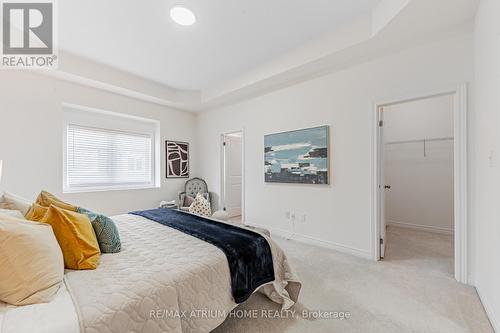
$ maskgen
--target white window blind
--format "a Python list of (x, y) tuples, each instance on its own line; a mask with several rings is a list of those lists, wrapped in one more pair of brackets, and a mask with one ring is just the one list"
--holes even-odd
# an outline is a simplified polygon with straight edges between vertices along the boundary
[[(101, 114), (87, 114), (81, 118), (81, 110), (76, 116), (66, 115), (65, 161), (65, 192), (131, 188), (153, 187), (156, 183), (155, 170), (155, 131), (144, 130), (137, 132), (130, 130), (137, 123), (130, 119), (120, 119), (116, 126), (112, 126), (113, 122), (108, 115), (101, 119)], [(93, 122), (109, 126), (91, 126)], [(128, 131), (109, 127), (128, 128)]]

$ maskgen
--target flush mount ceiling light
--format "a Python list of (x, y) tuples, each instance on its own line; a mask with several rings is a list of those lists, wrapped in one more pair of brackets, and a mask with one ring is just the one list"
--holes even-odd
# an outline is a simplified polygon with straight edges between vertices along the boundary
[(196, 21), (196, 18), (193, 12), (189, 9), (185, 7), (180, 6), (176, 6), (170, 9), (170, 16), (173, 21), (180, 25), (185, 26), (189, 26), (193, 25)]

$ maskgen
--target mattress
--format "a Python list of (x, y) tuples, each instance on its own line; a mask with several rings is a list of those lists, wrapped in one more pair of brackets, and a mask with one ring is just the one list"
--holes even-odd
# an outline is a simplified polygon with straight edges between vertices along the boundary
[[(65, 284), (51, 303), (19, 307), (11, 306), (0, 306), (0, 333), (36, 332), (95, 333), (147, 332), (209, 332), (222, 323), (236, 305), (232, 296), (230, 274), (226, 256), (217, 247), (176, 230), (141, 217), (127, 214), (113, 217), (119, 230), (122, 243), (122, 252), (115, 254), (103, 254), (97, 270), (79, 271), (66, 271)], [(274, 242), (268, 238), (273, 255), (276, 280), (262, 287), (258, 290), (285, 308), (292, 306), (298, 297), (300, 283), (288, 263), (284, 254)]]

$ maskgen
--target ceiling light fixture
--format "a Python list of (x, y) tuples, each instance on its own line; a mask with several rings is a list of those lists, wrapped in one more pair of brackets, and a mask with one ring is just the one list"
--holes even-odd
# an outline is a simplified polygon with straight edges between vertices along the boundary
[(180, 25), (185, 26), (189, 26), (193, 25), (196, 21), (196, 17), (193, 12), (189, 9), (185, 7), (180, 6), (176, 6), (170, 9), (170, 16), (173, 21)]

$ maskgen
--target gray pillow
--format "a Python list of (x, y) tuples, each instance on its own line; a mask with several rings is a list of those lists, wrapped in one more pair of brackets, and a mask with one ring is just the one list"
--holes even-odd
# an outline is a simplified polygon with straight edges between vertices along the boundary
[(96, 236), (100, 249), (101, 253), (116, 253), (120, 252), (121, 248), (121, 243), (118, 231), (115, 224), (112, 219), (103, 215), (97, 214), (90, 211), (86, 209), (80, 207), (77, 212), (88, 216), (95, 232)]
[(186, 195), (184, 199), (184, 202), (183, 206), (185, 207), (189, 207), (194, 201), (196, 199), (190, 196)]

